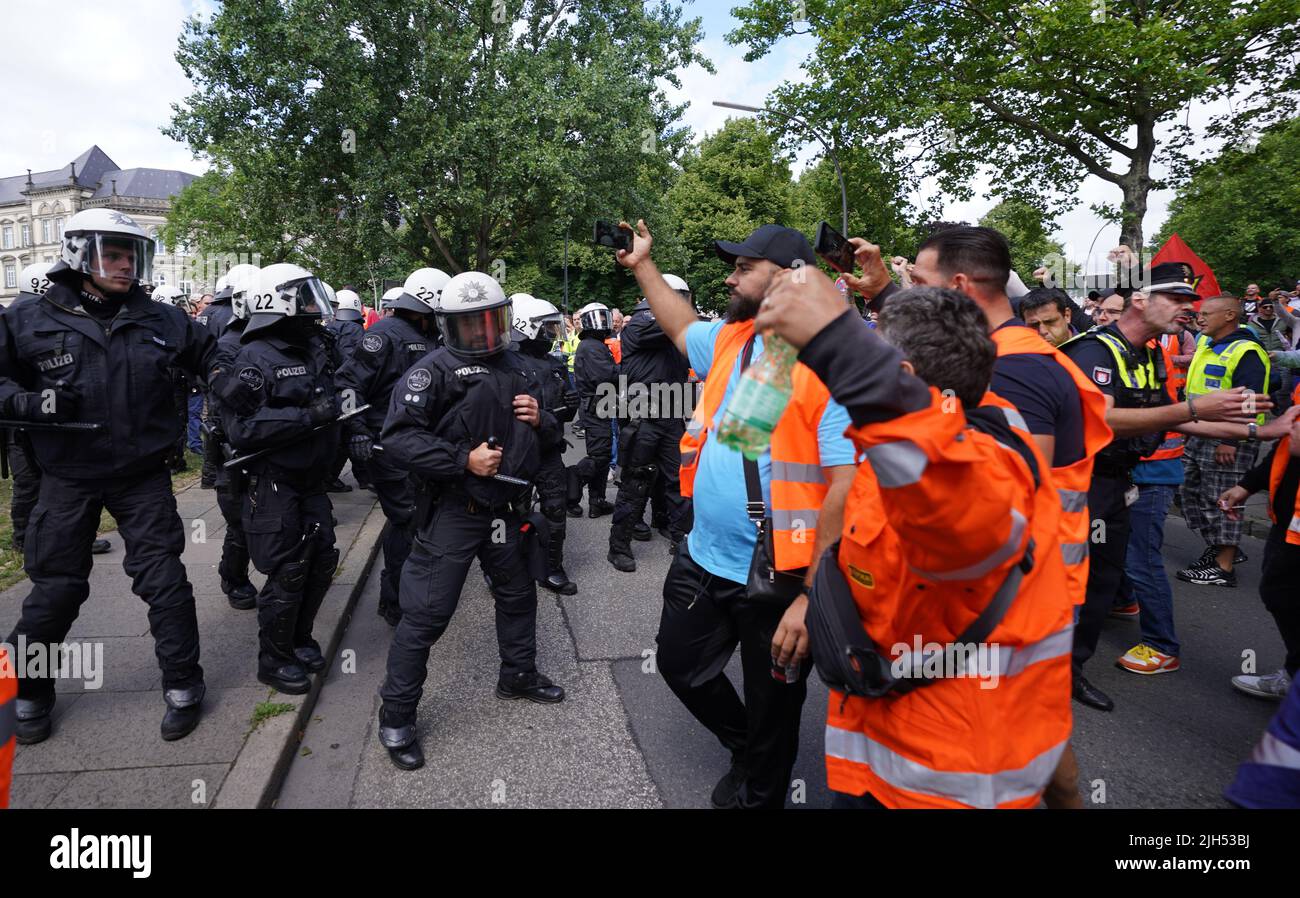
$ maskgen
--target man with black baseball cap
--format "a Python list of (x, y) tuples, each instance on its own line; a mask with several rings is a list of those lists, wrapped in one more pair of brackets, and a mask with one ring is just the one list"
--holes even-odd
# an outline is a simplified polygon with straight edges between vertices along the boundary
[[(797, 364), (790, 403), (772, 435), (771, 450), (747, 464), (740, 453), (710, 437), (747, 364), (760, 358), (764, 342), (752, 323), (772, 281), (781, 270), (816, 264), (811, 246), (798, 230), (765, 224), (740, 243), (716, 241), (715, 252), (734, 269), (725, 281), (731, 296), (725, 320), (701, 322), (693, 306), (667, 284), (649, 256), (653, 239), (640, 221), (631, 251), (619, 251), (619, 263), (632, 270), (659, 326), (706, 384), (682, 442), (680, 486), (683, 497), (694, 496), (694, 526), (680, 546), (665, 582), (656, 667), (682, 703), (732, 754), (731, 768), (712, 791), (711, 804), (717, 808), (783, 808), (797, 751), (800, 714), (806, 694), (808, 640), (804, 617), (817, 560), (841, 531), (844, 501), (854, 473), (854, 447), (844, 436), (850, 418), (812, 371)], [(773, 542), (774, 566), (806, 586), (794, 599), (757, 601), (746, 588), (757, 538), (746, 480), (761, 490), (762, 502), (754, 502), (754, 514), (766, 519)], [(723, 671), (739, 643), (741, 650), (744, 702)]]

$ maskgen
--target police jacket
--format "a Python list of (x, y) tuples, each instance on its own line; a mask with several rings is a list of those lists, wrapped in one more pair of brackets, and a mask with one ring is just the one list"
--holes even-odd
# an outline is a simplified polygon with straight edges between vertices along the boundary
[(685, 383), (689, 381), (689, 363), (658, 324), (647, 301), (643, 300), (636, 306), (621, 333), (622, 358), (618, 372), (625, 375), (628, 384)]
[(197, 322), (208, 327), (214, 337), (220, 337), (234, 319), (232, 301), (228, 298), (218, 300), (214, 298), (199, 316), (194, 316)]
[(262, 332), (247, 338), (222, 376), (214, 380), (228, 443), (243, 454), (277, 446), (284, 447), (248, 464), (249, 473), (283, 473), (318, 479), (324, 477), (332, 464), (339, 439), (339, 425), (332, 424), (316, 432), (307, 410), (323, 396), (335, 395), (336, 387), (330, 348), (325, 334), (311, 335), (305, 342), (291, 341), (278, 334)]
[(7, 409), (10, 398), (19, 392), (41, 392), (63, 381), (76, 395), (74, 420), (102, 425), (98, 431), (30, 430), (31, 441), (39, 467), (57, 476), (86, 479), (132, 475), (158, 469), (180, 436), (171, 369), (180, 368), (200, 381), (209, 378), (216, 344), (209, 331), (177, 307), (152, 301), (137, 285), (133, 287), (112, 319), (103, 322), (84, 310), (79, 292), (68, 284), (77, 283), (66, 270), (42, 298), (11, 306), (0, 319), (0, 403)]
[(353, 390), (349, 407), (371, 404), (369, 410), (349, 420), (350, 430), (354, 433), (377, 433), (383, 426), (387, 409), (396, 384), (414, 363), (433, 349), (435, 345), (411, 323), (397, 315), (378, 321), (363, 333), (355, 351), (344, 362), (337, 375), (337, 385), (344, 402), (348, 402), (349, 395), (343, 391)]
[(599, 331), (583, 331), (574, 355), (574, 375), (583, 410), (588, 414), (594, 414), (596, 405), (600, 395), (598, 391), (601, 384), (608, 383), (617, 387), (619, 370), (608, 347), (604, 343)]
[(566, 362), (550, 353), (547, 347), (535, 341), (517, 340), (511, 344), (511, 350), (518, 352), (524, 365), (532, 370), (542, 389), (541, 407), (554, 414), (559, 422), (566, 423), (572, 421), (578, 409), (578, 394), (569, 387)]
[[(531, 482), (538, 472), (542, 451), (561, 443), (562, 429), (554, 414), (545, 408), (542, 386), (518, 352), (505, 351), (486, 357), (461, 357), (445, 346), (423, 356), (394, 389), (381, 436), (385, 459), (433, 483), (441, 494), (467, 497), (482, 506), (499, 506), (516, 501), (527, 488), (470, 474), (466, 468), (470, 452), (494, 436), (503, 452), (499, 473)], [(537, 429), (515, 418), (512, 397), (522, 394), (532, 395), (542, 408)]]
[(335, 342), (338, 356), (343, 364), (350, 360), (357, 346), (361, 341), (365, 333), (365, 329), (360, 321), (351, 321), (335, 319), (325, 326), (335, 337)]
[(212, 380), (212, 388), (209, 392), (208, 398), (209, 418), (210, 426), (216, 427), (223, 442), (225, 442), (224, 421), (220, 395), (223, 379), (233, 375), (233, 365), (242, 346), (241, 337), (247, 321), (233, 318), (217, 340), (217, 346), (213, 364), (214, 374)]

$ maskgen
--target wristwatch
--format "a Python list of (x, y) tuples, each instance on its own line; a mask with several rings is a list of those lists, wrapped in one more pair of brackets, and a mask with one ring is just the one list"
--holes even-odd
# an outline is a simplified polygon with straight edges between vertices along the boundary
[(1247, 424), (1248, 432), (1247, 441), (1252, 442), (1259, 442), (1258, 427), (1256, 423), (1252, 422)]

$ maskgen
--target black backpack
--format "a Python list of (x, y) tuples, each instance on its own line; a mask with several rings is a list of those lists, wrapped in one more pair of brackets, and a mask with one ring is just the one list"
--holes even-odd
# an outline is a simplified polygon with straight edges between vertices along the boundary
[[(821, 557), (810, 594), (806, 622), (812, 656), (820, 678), (830, 687), (847, 695), (876, 698), (888, 695), (902, 695), (934, 681), (929, 678), (914, 677), (898, 678), (892, 671), (893, 662), (887, 654), (881, 654), (863, 627), (851, 589), (838, 564), (838, 539)], [(954, 641), (961, 643), (983, 643), (1000, 622), (1017, 594), (1024, 576), (1032, 570), (1034, 545), (1031, 538), (1019, 563), (1013, 566), (987, 607)], [(969, 425), (1019, 453), (1030, 468), (1036, 489), (1040, 482), (1040, 474), (1034, 454), (1009, 424), (999, 407), (980, 407), (966, 412)]]

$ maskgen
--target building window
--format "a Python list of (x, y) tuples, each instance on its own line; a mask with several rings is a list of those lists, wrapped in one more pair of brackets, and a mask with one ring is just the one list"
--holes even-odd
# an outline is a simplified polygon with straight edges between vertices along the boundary
[(22, 245), (25, 247), (31, 246), (31, 228), (30, 224), (24, 224), (21, 226), (22, 240)]
[(41, 223), (42, 229), (42, 243), (46, 243), (46, 244), (54, 242), (52, 235), (52, 222), (48, 219), (43, 219)]
[(157, 286), (162, 286), (166, 284), (166, 273), (159, 271), (161, 272), (157, 272), (154, 279)]
[(16, 266), (12, 263), (6, 263), (4, 268), (5, 280), (5, 284), (6, 288), (11, 289), (16, 288), (17, 284), (17, 275)]
[(2, 245), (4, 249), (12, 249), (14, 232), (12, 225), (5, 225), (3, 228), (3, 241)]
[(54, 259), (53, 255), (47, 253), (44, 257), (44, 261), (48, 263), (53, 263)]
[(54, 220), (56, 239), (62, 241), (64, 226), (64, 217), (59, 217)]

